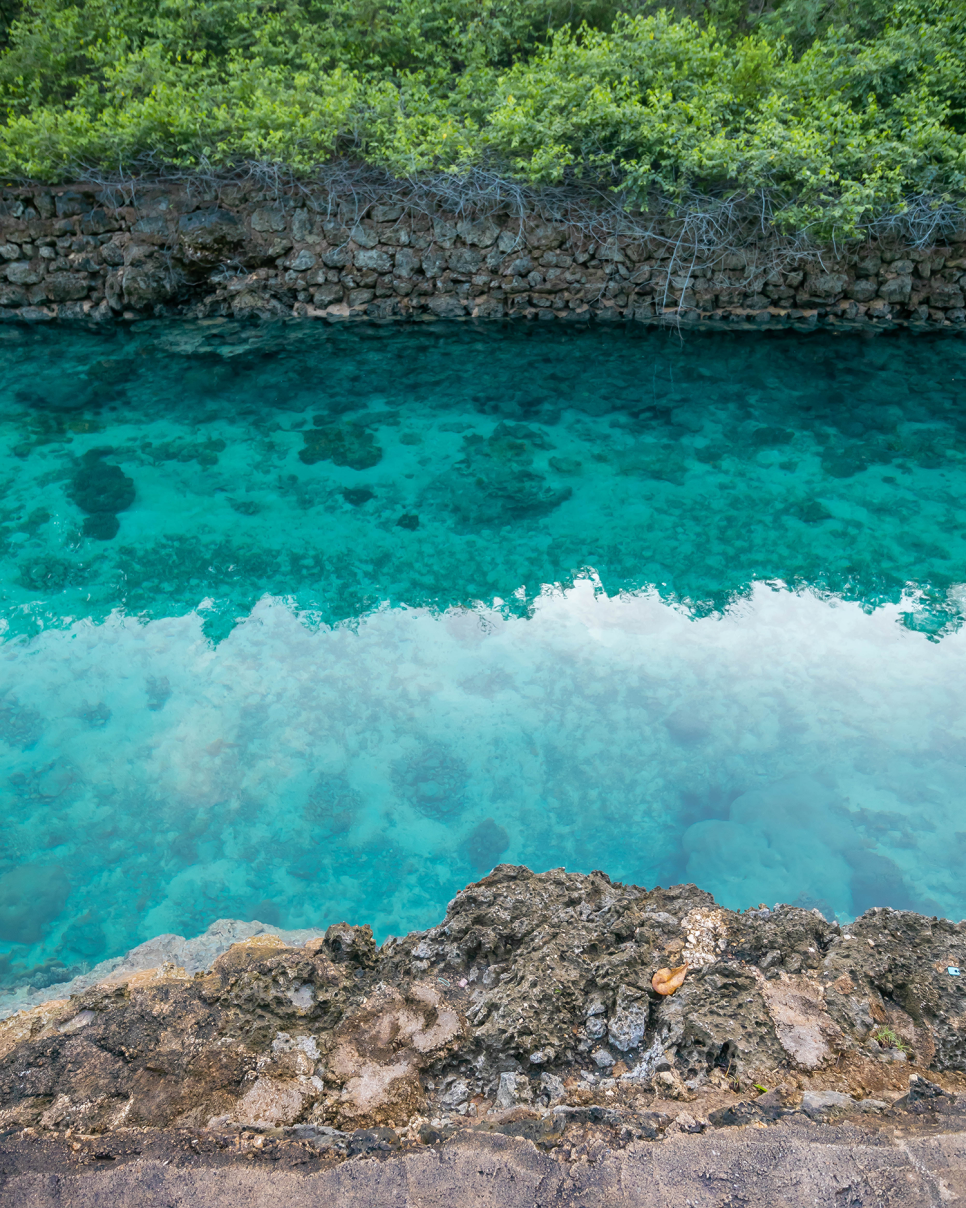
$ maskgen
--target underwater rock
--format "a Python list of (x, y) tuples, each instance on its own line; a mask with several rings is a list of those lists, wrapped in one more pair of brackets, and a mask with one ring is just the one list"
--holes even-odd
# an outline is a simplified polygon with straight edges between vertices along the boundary
[(95, 512), (85, 518), (82, 528), (83, 536), (98, 540), (110, 540), (117, 535), (120, 526), (117, 516), (112, 512)]
[(241, 515), (252, 516), (258, 515), (262, 510), (262, 505), (254, 500), (240, 500), (234, 499), (229, 501), (229, 506), (236, 512)]
[(0, 698), (0, 739), (12, 746), (24, 751), (31, 749), (40, 740), (45, 728), (44, 720), (40, 713), (23, 704), (14, 696), (8, 693)]
[(402, 797), (419, 812), (431, 818), (442, 820), (459, 814), (464, 807), (464, 795), (468, 774), (464, 762), (438, 745), (425, 747), (414, 760), (398, 760), (393, 769), (394, 784)]
[(343, 498), (351, 505), (357, 507), (369, 501), (375, 497), (375, 493), (371, 489), (364, 487), (357, 488), (345, 488), (342, 492)]
[(46, 383), (41, 391), (29, 387), (16, 390), (15, 396), (16, 400), (32, 411), (40, 413), (70, 413), (82, 410), (97, 398), (94, 390), (78, 388), (78, 382), (73, 377), (66, 377), (63, 381)]
[(91, 366), (90, 375), (101, 386), (114, 386), (127, 381), (135, 375), (136, 369), (131, 360), (119, 357), (105, 357), (94, 361)]
[(670, 714), (664, 718), (664, 723), (669, 733), (674, 740), (684, 746), (693, 745), (707, 738), (710, 732), (710, 727), (707, 719), (690, 711), (681, 710)]
[(34, 591), (61, 591), (69, 584), (75, 581), (79, 568), (74, 564), (50, 553), (26, 560), (20, 564), (20, 581), (24, 587)]
[[(12, 968), (18, 981), (25, 982), (35, 991), (42, 991), (51, 986), (64, 983), (65, 979), (70, 979), (75, 970), (69, 969), (64, 962), (55, 958), (49, 958), (35, 965), (26, 967), (13, 964)], [(7, 967), (0, 966), (0, 973), (7, 973)]]
[(464, 438), (464, 456), (453, 467), (439, 475), (426, 489), (425, 498), (437, 508), (452, 513), (463, 532), (482, 527), (497, 527), (545, 516), (572, 496), (572, 487), (555, 488), (548, 485), (544, 476), (529, 468), (533, 459), (533, 450), (553, 448), (543, 432), (527, 425), (500, 422), (486, 439), (474, 432)]
[(250, 911), (251, 921), (270, 926), (281, 926), (281, 911), (276, 903), (268, 899), (262, 899), (254, 904)]
[(90, 910), (75, 919), (65, 930), (62, 942), (65, 950), (88, 960), (104, 950), (105, 938), (103, 929), (96, 917)]
[(760, 426), (751, 433), (751, 444), (763, 448), (784, 446), (794, 439), (794, 432), (787, 429), (771, 426)]
[(548, 465), (558, 473), (566, 475), (576, 475), (581, 473), (582, 469), (582, 463), (579, 459), (566, 457), (552, 457), (548, 459)]
[(899, 868), (890, 858), (862, 848), (856, 848), (846, 852), (846, 858), (852, 869), (850, 884), (853, 906), (856, 913), (862, 913), (875, 906), (889, 905), (901, 910), (914, 910), (916, 905)]
[(111, 709), (102, 701), (94, 705), (86, 705), (78, 712), (77, 716), (93, 728), (101, 728), (109, 721), (112, 715)]
[(487, 818), (475, 827), (459, 846), (459, 853), (473, 869), (479, 872), (487, 871), (496, 865), (500, 856), (504, 853), (509, 845), (509, 834), (491, 818)]
[(370, 468), (378, 464), (382, 457), (382, 450), (372, 433), (358, 425), (348, 424), (326, 424), (303, 432), (304, 448), (299, 451), (299, 458), (305, 465), (313, 465), (320, 461), (331, 460), (333, 464), (359, 470)]
[(90, 516), (117, 513), (130, 507), (135, 498), (134, 482), (118, 466), (102, 461), (112, 450), (93, 449), (84, 454), (82, 467), (72, 479), (69, 494), (79, 508)]
[[(828, 788), (810, 776), (793, 776), (738, 795), (727, 808), (727, 818), (711, 818), (696, 822), (685, 831), (682, 844), (688, 855), (687, 874), (697, 882), (721, 887), (727, 884), (737, 866), (757, 887), (765, 901), (779, 901), (789, 883), (809, 883), (813, 899), (835, 900), (838, 886), (850, 883), (855, 914), (887, 902), (901, 909), (924, 908), (925, 902), (917, 903), (899, 868), (886, 857), (870, 850), (859, 841), (848, 812)], [(807, 864), (816, 872), (810, 881), (799, 877), (798, 870)]]
[(809, 524), (819, 523), (832, 518), (833, 514), (821, 501), (813, 499), (807, 503), (802, 504), (797, 512), (800, 519)]
[(20, 944), (32, 944), (43, 938), (47, 925), (61, 913), (70, 889), (69, 880), (60, 865), (33, 863), (19, 866), (0, 876), (0, 940)]
[(567, 487), (556, 489), (548, 486), (543, 476), (531, 470), (503, 465), (494, 462), (486, 465), (475, 464), (472, 471), (456, 468), (441, 475), (427, 488), (425, 498), (437, 507), (452, 513), (461, 532), (543, 518), (571, 497), (573, 488)]
[(346, 833), (352, 826), (363, 804), (362, 797), (343, 776), (323, 775), (318, 778), (305, 806), (304, 815), (309, 824), (326, 838), (332, 838)]
[(148, 711), (156, 712), (162, 710), (173, 692), (167, 677), (160, 677), (148, 676), (145, 683), (145, 689), (148, 699)]
[(822, 458), (822, 469), (828, 476), (836, 478), (849, 478), (866, 470), (871, 462), (866, 449), (858, 449), (832, 450), (826, 451)]

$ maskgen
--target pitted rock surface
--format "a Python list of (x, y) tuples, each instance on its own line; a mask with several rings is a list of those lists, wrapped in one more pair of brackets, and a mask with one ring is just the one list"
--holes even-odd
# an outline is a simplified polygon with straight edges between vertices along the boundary
[[(813, 912), (788, 906), (737, 913), (724, 910), (694, 885), (650, 889), (613, 883), (605, 874), (534, 873), (506, 864), (457, 895), (439, 926), (376, 946), (369, 928), (338, 924), (298, 945), (270, 933), (248, 936), (193, 974), (170, 963), (134, 972), (117, 971), (102, 983), (13, 1016), (0, 1025), (0, 1127), (97, 1136), (134, 1128), (274, 1133), (308, 1128), (327, 1152), (346, 1156), (352, 1134), (374, 1128), (433, 1144), (466, 1127), (496, 1129), (552, 1146), (579, 1117), (640, 1138), (655, 1137), (688, 1106), (684, 1128), (774, 1121), (800, 1107), (803, 1092), (844, 1094), (856, 1112), (950, 1110), (966, 1080), (966, 1016), (962, 981), (946, 970), (966, 965), (966, 935), (961, 924), (878, 908), (844, 929)], [(684, 985), (663, 998), (650, 987), (653, 972), (683, 959), (691, 957)]]

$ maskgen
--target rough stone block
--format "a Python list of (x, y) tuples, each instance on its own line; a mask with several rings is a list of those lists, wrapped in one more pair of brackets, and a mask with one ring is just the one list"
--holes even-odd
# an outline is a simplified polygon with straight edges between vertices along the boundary
[(801, 1110), (810, 1116), (817, 1117), (825, 1116), (832, 1113), (856, 1110), (857, 1102), (849, 1095), (832, 1091), (806, 1091), (803, 1096)]
[(932, 306), (944, 309), (949, 308), (963, 309), (964, 305), (964, 295), (958, 285), (948, 283), (940, 281), (930, 281), (929, 299)]
[(411, 278), (421, 265), (421, 257), (415, 252), (407, 248), (401, 248), (395, 254), (393, 263), (396, 276), (402, 278)]
[(846, 290), (846, 296), (860, 303), (868, 302), (878, 293), (878, 282), (872, 274), (865, 276), (859, 276)]
[(174, 286), (169, 272), (162, 268), (146, 269), (129, 269), (125, 271), (123, 279), (123, 299), (132, 306), (139, 307), (168, 300), (174, 292)]
[(207, 209), (184, 215), (179, 219), (178, 228), (180, 240), (187, 248), (205, 251), (212, 251), (241, 242), (244, 236), (243, 229), (234, 214), (220, 209)]
[(56, 195), (54, 199), (55, 211), (58, 218), (69, 217), (80, 215), (91, 208), (91, 199), (76, 191), (65, 191), (64, 193)]
[(879, 296), (892, 305), (908, 303), (911, 297), (912, 289), (912, 278), (908, 275), (898, 275), (885, 281), (881, 284), (878, 292)]
[(363, 223), (360, 223), (353, 226), (350, 233), (350, 239), (361, 248), (372, 249), (378, 245), (379, 240), (378, 233), (371, 226)]
[(279, 208), (266, 208), (256, 209), (252, 215), (251, 222), (252, 229), (259, 232), (280, 232), (286, 230), (286, 218), (283, 210)]
[(343, 297), (343, 288), (341, 284), (337, 283), (325, 283), (315, 290), (313, 296), (313, 301), (316, 306), (327, 306), (335, 302), (341, 301)]
[(168, 224), (163, 216), (141, 218), (129, 229), (141, 239), (157, 244), (163, 244), (168, 239)]
[(464, 305), (454, 294), (445, 294), (443, 295), (436, 295), (428, 299), (427, 306), (432, 313), (441, 318), (454, 318), (463, 316), (466, 312)]
[(364, 248), (354, 252), (353, 262), (357, 267), (379, 273), (388, 273), (392, 271), (393, 261), (388, 252), (375, 248)]
[(46, 279), (46, 298), (53, 302), (64, 302), (85, 298), (90, 288), (90, 282), (86, 273), (56, 273)]
[(40, 264), (29, 261), (16, 261), (9, 264), (6, 269), (6, 277), (12, 284), (21, 285), (32, 285), (38, 283), (41, 279)]
[(482, 257), (480, 252), (464, 248), (451, 250), (447, 257), (448, 266), (452, 271), (464, 274), (472, 274), (478, 271), (482, 262)]
[(457, 223), (457, 233), (469, 245), (473, 245), (483, 248), (491, 247), (496, 241), (500, 234), (500, 226), (493, 217), (485, 217), (480, 219), (464, 219)]
[(302, 249), (295, 256), (290, 258), (289, 268), (296, 273), (304, 272), (314, 267), (317, 262), (317, 257), (311, 252), (306, 249)]
[(352, 261), (352, 254), (350, 250), (347, 246), (343, 245), (324, 252), (321, 257), (323, 264), (330, 268), (343, 268), (349, 265)]
[(397, 204), (377, 204), (372, 206), (369, 212), (373, 221), (377, 223), (394, 222), (398, 220), (402, 217), (403, 207)]

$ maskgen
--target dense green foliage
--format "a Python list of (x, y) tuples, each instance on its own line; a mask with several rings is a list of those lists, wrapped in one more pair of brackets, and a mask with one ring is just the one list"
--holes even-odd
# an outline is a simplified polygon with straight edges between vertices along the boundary
[(761, 193), (773, 199), (785, 225), (846, 233), (916, 197), (959, 201), (966, 189), (966, 0), (791, 0), (754, 16), (742, 0), (711, 0), (710, 7), (628, 10), (609, 0), (28, 0), (18, 14), (5, 11), (6, 46), (0, 58), (0, 92), (7, 122), (0, 129), (0, 169), (11, 175), (61, 179), (87, 169), (130, 171), (161, 166), (226, 168), (246, 160), (271, 162), (305, 175), (333, 156), (351, 155), (400, 175), (484, 166), (534, 184), (593, 178), (621, 188), (631, 201)]

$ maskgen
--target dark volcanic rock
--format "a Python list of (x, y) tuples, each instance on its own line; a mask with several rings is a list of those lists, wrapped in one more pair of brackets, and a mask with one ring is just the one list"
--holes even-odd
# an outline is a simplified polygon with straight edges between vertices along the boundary
[[(340, 924), (297, 948), (268, 933), (229, 947), (207, 971), (192, 975), (172, 965), (140, 972), (119, 970), (93, 988), (13, 1016), (0, 1026), (0, 1125), (101, 1135), (128, 1128), (181, 1128), (273, 1137), (310, 1129), (314, 1153), (388, 1155), (399, 1144), (435, 1144), (467, 1126), (557, 1149), (575, 1129), (602, 1130), (611, 1146), (722, 1127), (762, 1126), (814, 1117), (817, 1102), (872, 1124), (889, 1106), (923, 1121), (956, 1116), (966, 1060), (962, 981), (946, 970), (966, 965), (966, 937), (958, 924), (879, 908), (844, 929), (801, 907), (729, 913), (692, 884), (650, 890), (614, 883), (604, 874), (534, 873), (505, 864), (457, 895), (439, 926), (376, 946), (369, 928)], [(421, 809), (459, 792), (459, 774), (433, 748), (399, 787)], [(678, 993), (662, 998), (650, 986), (656, 970), (683, 964), (689, 969)], [(481, 846), (500, 836), (476, 835)]]
[(239, 242), (244, 238), (244, 232), (236, 216), (229, 211), (213, 208), (198, 211), (181, 216), (178, 221), (178, 231), (180, 242), (189, 249), (201, 251), (215, 251)]

